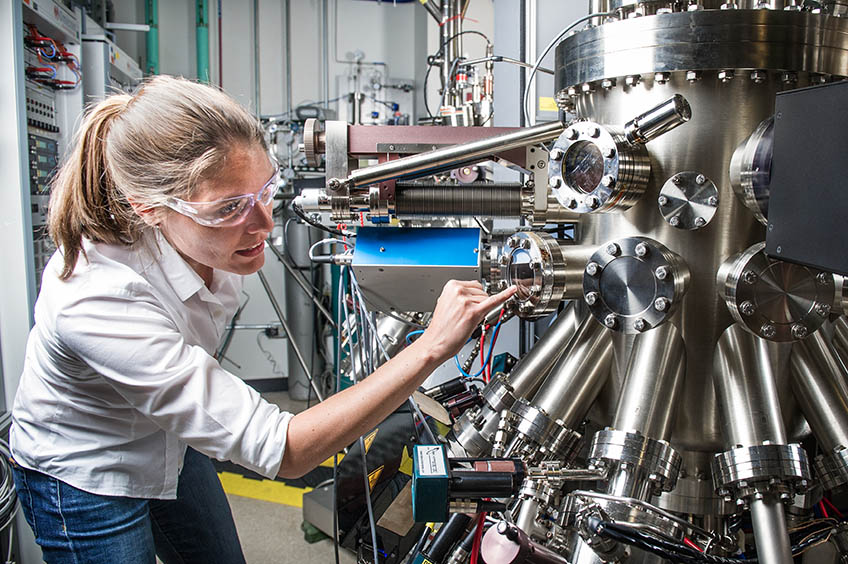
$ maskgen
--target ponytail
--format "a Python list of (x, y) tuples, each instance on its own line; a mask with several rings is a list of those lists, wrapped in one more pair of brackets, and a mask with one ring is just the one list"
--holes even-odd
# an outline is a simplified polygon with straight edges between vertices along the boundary
[(57, 246), (61, 247), (64, 257), (64, 265), (60, 276), (61, 280), (67, 280), (73, 272), (80, 254), (85, 254), (81, 244), (83, 236), (95, 242), (131, 244), (134, 239), (138, 218), (117, 190), (106, 157), (106, 138), (111, 126), (132, 99), (130, 95), (116, 95), (107, 98), (92, 108), (85, 117), (78, 134), (74, 149), (52, 182), (48, 219), (49, 234)]

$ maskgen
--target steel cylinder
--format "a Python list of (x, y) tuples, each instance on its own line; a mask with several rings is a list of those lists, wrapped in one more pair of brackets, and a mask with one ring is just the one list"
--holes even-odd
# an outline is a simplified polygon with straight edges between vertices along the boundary
[(530, 403), (545, 411), (552, 419), (561, 419), (567, 428), (575, 428), (582, 420), (609, 375), (613, 352), (611, 332), (591, 317), (586, 317), (549, 375)]
[(794, 344), (791, 360), (793, 375), (792, 384), (801, 408), (817, 439), (822, 451), (830, 453), (835, 448), (840, 446), (848, 448), (848, 389), (846, 385), (848, 377), (842, 364), (836, 356), (835, 352), (822, 333), (818, 331), (806, 339)]
[(771, 359), (770, 343), (747, 332), (737, 323), (726, 330), (719, 340), (715, 355), (714, 382), (719, 409), (722, 419), (726, 447), (761, 445), (765, 441), (785, 445), (787, 441)]
[(680, 333), (672, 323), (665, 324), (637, 336), (627, 364), (625, 380), (613, 421), (613, 427), (620, 430), (638, 432), (647, 437), (662, 440), (669, 440), (672, 430), (675, 412), (684, 380), (686, 351)]
[[(566, 38), (556, 49), (555, 87), (558, 104), (593, 122), (619, 126), (677, 93), (691, 105), (691, 120), (647, 144), (651, 173), (644, 195), (628, 210), (615, 214), (586, 213), (581, 219), (579, 244), (600, 244), (625, 237), (642, 236), (658, 241), (683, 258), (692, 271), (689, 289), (672, 321), (678, 325), (686, 345), (687, 379), (673, 433), (675, 444), (690, 450), (717, 451), (723, 447), (711, 374), (713, 352), (720, 335), (733, 319), (717, 297), (715, 274), (725, 259), (765, 239), (765, 228), (735, 195), (727, 173), (734, 150), (774, 111), (775, 93), (844, 75), (848, 66), (848, 19), (794, 11), (701, 9), (696, 11), (651, 15), (650, 3), (627, 2), (628, 9), (645, 6), (645, 17), (626, 18), (586, 29)], [(716, 213), (706, 227), (698, 230), (681, 229), (667, 223), (658, 212), (658, 198), (665, 181), (683, 171), (695, 171), (712, 181), (718, 190)], [(625, 374), (618, 364), (609, 393), (616, 394)], [(633, 337), (615, 334), (616, 349), (626, 349)], [(623, 3), (611, 1), (609, 8), (625, 7)], [(706, 8), (718, 8), (718, 2), (701, 4)], [(614, 405), (613, 399), (604, 397), (603, 405)], [(611, 412), (599, 416), (609, 421)]]

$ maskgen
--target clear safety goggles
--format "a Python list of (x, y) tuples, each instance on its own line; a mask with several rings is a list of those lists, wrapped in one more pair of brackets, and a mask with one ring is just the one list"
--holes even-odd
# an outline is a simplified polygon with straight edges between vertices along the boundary
[(279, 170), (275, 165), (274, 175), (256, 192), (207, 202), (194, 202), (172, 197), (165, 201), (164, 205), (175, 211), (192, 219), (200, 225), (215, 227), (223, 227), (237, 225), (245, 219), (257, 202), (264, 206), (268, 206), (273, 200), (281, 185)]

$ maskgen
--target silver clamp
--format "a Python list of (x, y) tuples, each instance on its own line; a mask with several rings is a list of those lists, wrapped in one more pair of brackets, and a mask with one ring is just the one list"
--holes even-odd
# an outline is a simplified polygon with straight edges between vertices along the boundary
[(589, 454), (589, 468), (629, 465), (642, 469), (656, 492), (673, 490), (680, 472), (682, 458), (668, 442), (647, 437), (640, 434), (606, 428), (596, 433), (593, 439)]
[(822, 487), (826, 490), (833, 490), (848, 483), (848, 450), (843, 446), (839, 446), (829, 453), (821, 454), (815, 458), (813, 465), (815, 469), (816, 474), (822, 483)]

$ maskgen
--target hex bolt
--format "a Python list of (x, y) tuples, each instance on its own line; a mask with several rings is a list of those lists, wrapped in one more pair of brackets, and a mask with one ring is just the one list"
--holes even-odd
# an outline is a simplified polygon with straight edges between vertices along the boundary
[(831, 278), (828, 274), (824, 273), (819, 273), (816, 278), (818, 283), (821, 285), (827, 285)]
[(690, 82), (691, 83), (700, 80), (701, 76), (699, 71), (687, 71), (686, 74), (686, 80)]
[[(647, 328), (647, 324), (646, 320), (642, 318), (639, 318), (634, 321), (634, 327), (637, 331), (642, 332), (646, 330)], [(656, 479), (656, 475), (652, 475), (655, 476)]]
[(613, 313), (609, 313), (604, 319), (604, 325), (611, 329), (615, 329), (618, 323), (617, 315)]
[(639, 242), (635, 247), (634, 251), (638, 257), (645, 257), (649, 251), (649, 247), (645, 243)]
[(706, 219), (702, 217), (697, 217), (694, 222), (696, 227), (704, 227), (707, 223)]
[(758, 280), (758, 276), (757, 273), (751, 270), (746, 270), (742, 275), (742, 279), (746, 284), (751, 285), (755, 284)]
[(666, 312), (671, 304), (669, 299), (665, 297), (658, 297), (654, 302), (654, 307), (657, 311), (662, 312)]
[(613, 256), (618, 256), (620, 252), (620, 248), (618, 244), (614, 243), (611, 243), (605, 247), (607, 248), (605, 249), (607, 253)]
[(562, 185), (563, 182), (561, 178), (557, 176), (558, 177), (553, 177), (549, 179), (549, 187), (553, 189), (559, 189)]
[(760, 331), (763, 337), (769, 339), (773, 338), (776, 334), (776, 329), (773, 324), (767, 323), (761, 326)]
[(716, 207), (718, 204), (718, 197), (716, 196), (711, 196), (708, 200), (708, 204), (713, 207)]
[(529, 263), (530, 268), (533, 270), (538, 270), (542, 268), (542, 264), (541, 261), (535, 260), (534, 260)]
[(740, 304), (739, 309), (743, 315), (751, 317), (755, 312), (756, 308), (753, 302), (748, 299)]
[(734, 71), (725, 69), (718, 72), (718, 78), (721, 82), (726, 83), (734, 78)]
[(705, 183), (706, 179), (706, 177), (702, 174), (698, 174), (695, 180), (698, 185), (701, 185)]
[(501, 265), (505, 266), (509, 264), (511, 260), (510, 255), (506, 254), (501, 254), (498, 261)]
[(793, 72), (785, 72), (781, 74), (781, 79), (784, 84), (792, 84), (797, 83), (798, 79), (797, 73)]
[(566, 206), (566, 207), (570, 209), (574, 209), (576, 208), (578, 204), (576, 199), (571, 198), (567, 201)]
[(585, 300), (587, 304), (591, 306), (595, 304), (598, 300), (600, 296), (597, 292), (590, 292), (585, 295)]
[(672, 181), (675, 185), (679, 186), (683, 184), (683, 179), (680, 175), (676, 175), (672, 177)]
[(809, 332), (808, 328), (804, 325), (800, 323), (794, 323), (791, 328), (791, 333), (794, 339), (802, 339), (806, 337)]
[(767, 75), (766, 71), (760, 70), (755, 70), (750, 72), (750, 78), (755, 84), (759, 84), (763, 83), (767, 79)]
[(517, 248), (519, 244), (518, 238), (514, 236), (510, 236), (507, 240), (506, 243), (508, 247), (513, 248)]
[(614, 79), (603, 79), (601, 82), (601, 87), (606, 90), (609, 90), (613, 88), (616, 84), (616, 80)]
[(583, 83), (581, 86), (581, 90), (583, 94), (590, 94), (594, 92), (594, 89), (592, 83), (586, 82), (588, 83)]
[(664, 195), (660, 195), (657, 200), (660, 206), (664, 206), (668, 204), (668, 198)]
[(669, 274), (669, 268), (665, 266), (661, 266), (656, 268), (655, 273), (655, 277), (659, 280), (665, 280)]
[(600, 135), (600, 128), (596, 126), (590, 129), (590, 136), (593, 138), (598, 138)]
[(532, 242), (528, 239), (522, 239), (520, 244), (521, 248), (527, 250), (531, 248), (532, 246)]
[(591, 276), (596, 276), (600, 270), (600, 266), (595, 262), (589, 262), (586, 267), (586, 273)]
[(564, 154), (562, 150), (557, 148), (553, 148), (549, 154), (550, 159), (556, 161), (562, 159), (562, 158)]
[(591, 196), (586, 199), (586, 205), (592, 209), (597, 209), (600, 205), (600, 200), (595, 196)]
[(577, 139), (579, 135), (577, 131), (572, 128), (570, 128), (565, 131), (565, 135), (567, 139), (571, 140), (575, 140)]
[(617, 152), (615, 147), (609, 147), (604, 154), (605, 158), (611, 159), (615, 157)]
[(670, 73), (664, 72), (658, 72), (654, 74), (654, 80), (659, 84), (664, 84), (669, 81), (670, 75)]
[(830, 306), (824, 303), (821, 303), (816, 306), (816, 310), (819, 315), (823, 317), (826, 317), (830, 312)]
[(670, 218), (669, 218), (668, 222), (672, 227), (676, 227), (680, 225), (680, 220), (679, 216), (674, 216)]
[(609, 175), (604, 175), (601, 180), (601, 184), (606, 187), (612, 188), (615, 184), (615, 179), (613, 176)]
[(625, 77), (625, 81), (626, 85), (630, 86), (634, 86), (638, 85), (641, 80), (641, 75), (637, 74), (635, 75), (629, 75)]

